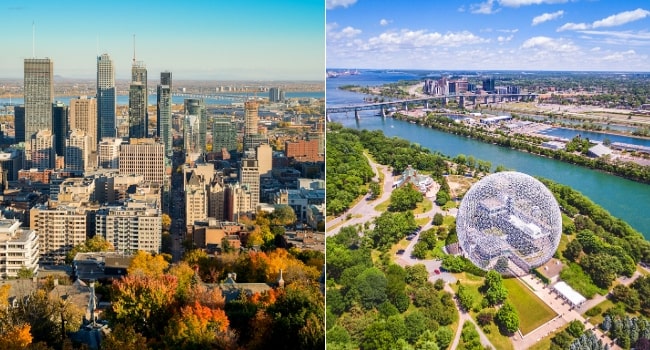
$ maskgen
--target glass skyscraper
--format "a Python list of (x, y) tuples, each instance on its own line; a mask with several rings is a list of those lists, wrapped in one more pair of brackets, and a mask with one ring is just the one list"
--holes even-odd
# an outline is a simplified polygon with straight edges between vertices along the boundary
[(171, 107), (172, 103), (172, 72), (162, 72), (161, 74), (160, 83), (157, 88), (157, 135), (165, 147), (165, 154), (170, 157), (172, 153), (172, 131), (171, 129), (172, 113)]
[(105, 137), (116, 137), (116, 99), (115, 76), (113, 61), (111, 60), (109, 55), (105, 53), (97, 58), (97, 139), (98, 141)]

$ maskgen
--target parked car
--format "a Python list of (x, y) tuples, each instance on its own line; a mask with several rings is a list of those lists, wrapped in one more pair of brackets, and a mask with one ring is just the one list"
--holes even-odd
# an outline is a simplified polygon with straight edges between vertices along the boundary
[(402, 255), (406, 252), (405, 251), (404, 249), (400, 249), (395, 253), (398, 255)]

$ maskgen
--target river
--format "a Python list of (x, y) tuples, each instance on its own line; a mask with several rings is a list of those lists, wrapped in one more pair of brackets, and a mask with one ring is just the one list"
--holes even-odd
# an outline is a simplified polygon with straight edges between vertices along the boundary
[[(499, 165), (531, 175), (544, 177), (569, 186), (579, 191), (615, 216), (624, 220), (644, 235), (645, 239), (650, 239), (650, 200), (650, 186), (582, 167), (486, 143), (389, 118), (384, 119), (374, 116), (377, 112), (360, 112), (361, 120), (356, 122), (352, 113), (330, 115), (331, 120), (342, 124), (347, 127), (374, 130), (378, 129), (383, 131), (385, 135), (406, 139), (435, 151), (454, 157), (459, 154), (472, 155), (478, 159), (490, 161), (494, 167)], [(396, 79), (392, 75), (386, 78), (386, 74), (377, 73), (363, 78), (363, 73), (347, 81), (349, 77), (341, 77), (327, 80), (327, 100), (328, 106), (362, 103), (364, 95), (339, 90), (335, 88), (346, 84), (369, 85), (377, 85), (385, 83), (383, 79)]]

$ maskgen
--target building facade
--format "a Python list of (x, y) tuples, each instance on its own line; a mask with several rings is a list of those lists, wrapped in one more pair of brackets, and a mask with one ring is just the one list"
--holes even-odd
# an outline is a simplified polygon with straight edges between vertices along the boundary
[(107, 169), (119, 169), (119, 165), (120, 147), (122, 143), (122, 138), (104, 138), (98, 145), (98, 163), (99, 167)]
[(48, 58), (43, 59), (29, 58), (24, 60), (24, 91), (25, 113), (25, 140), (30, 140), (38, 131), (46, 129), (52, 130), (52, 107), (54, 95), (53, 78), (53, 62)]
[(69, 109), (67, 105), (60, 101), (56, 101), (52, 106), (52, 131), (54, 135), (55, 139), (55, 152), (57, 156), (65, 156), (65, 141), (68, 134), (69, 129), (68, 125)]
[(196, 116), (196, 119), (191, 123), (196, 125), (193, 128), (192, 134), (196, 139), (196, 146), (197, 150), (195, 153), (206, 153), (207, 125), (207, 112), (205, 104), (202, 99), (184, 99), (184, 106), (186, 121), (188, 116)]
[(38, 274), (40, 257), (39, 244), (39, 238), (35, 231), (20, 228), (21, 222), (16, 220), (6, 219), (0, 219), (0, 277), (5, 278), (13, 278), (17, 277), (19, 271), (23, 268), (31, 270), (34, 274)]
[(56, 158), (54, 147), (55, 138), (50, 129), (42, 129), (31, 138), (30, 148), (31, 160), (31, 168), (35, 168), (41, 171), (48, 169), (54, 168), (55, 156)]
[(133, 174), (144, 175), (144, 180), (163, 185), (165, 173), (165, 168), (164, 159), (165, 157), (163, 144), (151, 139), (141, 138), (143, 139), (131, 139), (130, 143), (120, 145), (119, 168), (119, 173), (127, 175)]
[(161, 74), (160, 83), (157, 88), (157, 135), (162, 142), (165, 148), (165, 153), (167, 156), (171, 156), (173, 151), (173, 141), (171, 125), (172, 121), (172, 72), (162, 72)]
[(97, 58), (97, 90), (96, 94), (97, 102), (97, 127), (98, 133), (95, 140), (100, 140), (105, 137), (116, 137), (116, 94), (114, 66), (113, 62), (108, 54), (105, 53)]
[(212, 141), (213, 143), (212, 152), (218, 152), (225, 148), (230, 154), (233, 154), (237, 151), (237, 130), (235, 125), (229, 117), (216, 117), (214, 120), (212, 130)]
[(159, 209), (151, 208), (147, 203), (129, 202), (121, 206), (108, 206), (100, 208), (96, 216), (96, 230), (97, 234), (103, 237), (114, 246), (115, 251), (125, 253), (140, 250), (155, 253), (159, 253), (161, 248), (162, 226), (162, 214)]
[(41, 261), (44, 263), (52, 263), (63, 262), (67, 254), (74, 247), (85, 242), (88, 229), (88, 215), (85, 210), (75, 207), (71, 207), (62, 205), (55, 208), (49, 208), (44, 205), (38, 205), (30, 210), (30, 229), (35, 230), (39, 237), (39, 243), (41, 254)]
[(90, 164), (89, 160), (92, 147), (90, 137), (84, 130), (74, 129), (70, 131), (66, 141), (65, 166), (65, 170), (78, 174), (82, 174), (86, 171), (90, 169)]
[(147, 129), (148, 128), (147, 121), (147, 95), (146, 86), (139, 82), (132, 82), (129, 89), (129, 139), (136, 138), (144, 138), (148, 136)]
[(85, 96), (82, 96), (78, 98), (70, 100), (69, 117), (68, 125), (70, 130), (82, 130), (90, 138), (90, 152), (95, 153), (97, 149), (97, 100), (94, 98), (89, 98)]

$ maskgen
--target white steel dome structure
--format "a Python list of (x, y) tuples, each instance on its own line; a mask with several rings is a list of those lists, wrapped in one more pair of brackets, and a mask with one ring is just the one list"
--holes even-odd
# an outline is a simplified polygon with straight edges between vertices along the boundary
[(535, 268), (547, 262), (557, 250), (562, 232), (562, 219), (559, 205), (550, 191), (539, 181), (528, 175), (517, 172), (499, 172), (485, 177), (471, 187), (462, 200), (456, 221), (459, 244), (466, 256), (477, 266), (485, 270), (494, 269), (505, 275), (520, 275), (528, 273), (530, 269)]

